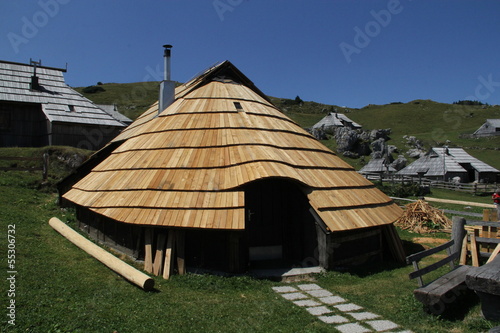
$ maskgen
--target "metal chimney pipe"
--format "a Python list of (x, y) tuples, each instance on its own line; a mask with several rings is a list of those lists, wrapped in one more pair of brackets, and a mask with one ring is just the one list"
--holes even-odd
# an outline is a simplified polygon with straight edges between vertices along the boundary
[(170, 81), (170, 77), (171, 71), (170, 63), (171, 51), (172, 45), (167, 44), (162, 46), (166, 49), (164, 49), (164, 80), (166, 81)]
[(159, 102), (158, 115), (166, 109), (170, 105), (174, 102), (175, 98), (175, 82), (171, 81), (171, 74), (170, 65), (171, 51), (172, 45), (163, 45), (164, 49), (164, 80), (161, 82), (160, 87)]

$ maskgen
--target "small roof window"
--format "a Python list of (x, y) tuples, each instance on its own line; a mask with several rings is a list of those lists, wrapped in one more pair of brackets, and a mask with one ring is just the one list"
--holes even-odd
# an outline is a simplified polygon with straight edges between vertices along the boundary
[(240, 102), (233, 102), (235, 107), (237, 111), (242, 112), (240, 111), (244, 111), (242, 107)]

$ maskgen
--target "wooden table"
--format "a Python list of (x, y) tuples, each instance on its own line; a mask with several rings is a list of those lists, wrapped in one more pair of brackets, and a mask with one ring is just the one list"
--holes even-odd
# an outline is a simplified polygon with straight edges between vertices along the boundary
[(482, 266), (470, 270), (466, 276), (466, 283), (469, 288), (474, 290), (480, 298), (482, 311), (483, 315), (487, 320), (500, 321), (500, 255), (490, 262)]

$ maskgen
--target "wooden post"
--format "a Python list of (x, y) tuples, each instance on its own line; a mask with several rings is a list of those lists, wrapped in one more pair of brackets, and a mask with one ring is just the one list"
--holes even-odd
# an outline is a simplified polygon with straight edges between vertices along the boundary
[(235, 231), (231, 231), (228, 236), (229, 240), (229, 271), (235, 273), (240, 271), (241, 262), (240, 253), (240, 239), (239, 234)]
[(152, 248), (153, 230), (150, 228), (146, 227), (145, 232), (145, 253), (144, 266), (144, 270), (149, 273), (153, 273), (153, 259)]
[(44, 181), (47, 180), (48, 175), (49, 161), (49, 155), (46, 151), (43, 155), (43, 164), (42, 171), (43, 169), (42, 177)]
[(462, 240), (463, 240), (466, 233), (464, 226), (465, 226), (466, 222), (465, 218), (457, 216), (453, 216), (452, 219), (453, 224), (452, 225), (452, 235), (451, 239), (454, 239), (453, 253), (458, 252), (461, 250), (462, 246)]
[(168, 232), (167, 243), (165, 253), (165, 260), (163, 272), (163, 278), (168, 279), (169, 279), (172, 273), (174, 264), (174, 254), (175, 240), (176, 234), (175, 230), (170, 229)]
[(166, 236), (165, 233), (160, 233), (158, 234), (156, 250), (153, 266), (153, 274), (158, 276), (162, 274), (163, 266), (164, 252), (165, 240)]
[(490, 209), (483, 209), (483, 221), (490, 221)]
[(477, 244), (476, 239), (478, 236), (479, 230), (475, 229), (474, 229), (472, 234), (471, 235), (471, 252), (472, 262), (472, 266), (477, 267), (479, 267), (479, 249), (477, 248)]
[(185, 264), (185, 231), (183, 230), (178, 230), (176, 233), (177, 237), (176, 242), (176, 250), (177, 262), (178, 274), (180, 275), (184, 275), (186, 271)]

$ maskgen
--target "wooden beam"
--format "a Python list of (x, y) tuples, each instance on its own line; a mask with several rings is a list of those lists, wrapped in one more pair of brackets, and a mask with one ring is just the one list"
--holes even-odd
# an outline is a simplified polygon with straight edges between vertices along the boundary
[(500, 243), (499, 243), (494, 250), (490, 256), (487, 262), (488, 263), (489, 263), (494, 260), (494, 259), (498, 254), (500, 251)]
[(173, 254), (175, 245), (175, 234), (176, 234), (175, 230), (170, 229), (168, 232), (167, 243), (165, 253), (165, 259), (163, 271), (163, 278), (168, 279), (169, 279), (172, 273), (174, 264), (174, 258)]
[(157, 239), (157, 243), (155, 256), (153, 266), (153, 274), (157, 276), (162, 274), (163, 265), (164, 253), (165, 240), (166, 236), (165, 233), (159, 233)]

